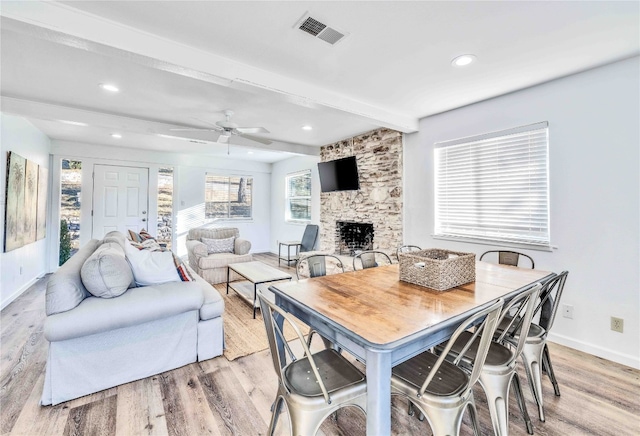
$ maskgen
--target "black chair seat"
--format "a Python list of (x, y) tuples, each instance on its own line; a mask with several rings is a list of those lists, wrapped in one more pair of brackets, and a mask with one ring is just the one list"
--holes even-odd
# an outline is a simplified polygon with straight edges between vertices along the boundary
[[(455, 395), (464, 391), (469, 383), (469, 376), (460, 368), (448, 362), (444, 361), (438, 371), (438, 374), (428, 386), (425, 392), (437, 396), (448, 396)], [(424, 352), (419, 355), (393, 367), (392, 372), (394, 376), (413, 386), (418, 390), (422, 385), (431, 369), (438, 359), (438, 356), (429, 352)]]
[[(327, 392), (332, 393), (339, 389), (356, 384), (364, 380), (364, 375), (334, 349), (325, 349), (313, 355), (319, 370), (320, 375), (325, 385)], [(290, 363), (284, 370), (285, 378), (287, 385), (299, 394), (307, 397), (322, 396), (323, 394), (312, 372), (310, 364), (308, 359), (303, 358)]]

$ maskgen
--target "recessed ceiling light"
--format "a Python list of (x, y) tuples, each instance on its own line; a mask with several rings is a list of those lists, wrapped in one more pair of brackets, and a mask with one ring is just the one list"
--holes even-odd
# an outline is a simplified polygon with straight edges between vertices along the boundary
[(254, 152), (252, 151), (248, 151), (248, 154), (254, 154)]
[(88, 126), (88, 124), (86, 123), (73, 121), (65, 120), (58, 120), (58, 122), (69, 125), (80, 126)]
[(111, 133), (111, 137), (117, 139), (121, 139), (122, 137), (122, 135), (117, 133), (113, 133), (112, 135)]
[(105, 84), (103, 83), (98, 86), (104, 90), (111, 92), (119, 92), (119, 88), (116, 86), (112, 84)]
[(466, 55), (461, 55), (455, 58), (451, 62), (453, 66), (459, 67), (466, 66), (472, 63), (477, 59), (475, 55), (471, 54), (464, 54)]
[(313, 127), (309, 125), (305, 125), (301, 128), (304, 130), (309, 131), (313, 129)]

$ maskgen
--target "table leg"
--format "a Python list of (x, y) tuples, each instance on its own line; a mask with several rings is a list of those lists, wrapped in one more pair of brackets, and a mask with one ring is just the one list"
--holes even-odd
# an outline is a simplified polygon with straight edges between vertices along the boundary
[(253, 319), (257, 318), (256, 317), (256, 307), (257, 291), (257, 283), (254, 283), (254, 292), (253, 307)]
[(279, 242), (278, 258), (279, 258), (278, 263), (279, 261), (278, 265), (280, 268), (281, 260), (281, 248), (282, 244), (280, 243)]
[(387, 435), (391, 434), (391, 355), (389, 351), (385, 351), (366, 349), (366, 356), (367, 398), (366, 431), (366, 435)]
[(227, 270), (227, 281), (226, 292), (227, 296), (229, 294), (229, 290), (230, 274), (230, 267), (228, 267)]

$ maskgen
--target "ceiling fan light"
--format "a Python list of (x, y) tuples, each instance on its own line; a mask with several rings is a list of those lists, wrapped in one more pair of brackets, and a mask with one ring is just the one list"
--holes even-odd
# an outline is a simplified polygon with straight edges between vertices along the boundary
[(462, 67), (467, 66), (474, 62), (477, 59), (475, 55), (471, 54), (466, 54), (455, 57), (451, 62), (451, 64), (456, 67)]

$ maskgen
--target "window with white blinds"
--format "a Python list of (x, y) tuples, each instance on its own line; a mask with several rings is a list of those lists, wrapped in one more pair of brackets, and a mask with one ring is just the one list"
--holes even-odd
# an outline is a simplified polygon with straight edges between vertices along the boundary
[(439, 143), (435, 144), (435, 236), (460, 238), (474, 240), (519, 244), (543, 247), (550, 247), (549, 220), (548, 140), (548, 122), (543, 122), (527, 126)]

